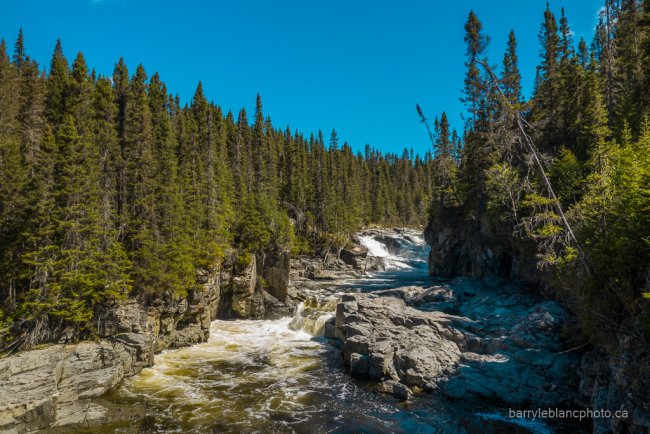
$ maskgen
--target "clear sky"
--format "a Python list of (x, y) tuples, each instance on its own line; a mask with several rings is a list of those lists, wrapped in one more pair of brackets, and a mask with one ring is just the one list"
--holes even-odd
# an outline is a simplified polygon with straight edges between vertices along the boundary
[[(12, 48), (19, 28), (23, 27), (28, 54), (48, 67), (56, 39), (60, 36), (67, 58), (71, 62), (78, 51), (83, 51), (89, 65), (102, 74), (111, 74), (116, 61), (123, 56), (132, 74), (141, 62), (150, 75), (157, 70), (170, 89), (188, 103), (200, 79), (209, 98), (227, 110), (237, 111), (243, 106), (252, 114), (257, 93), (261, 93), (265, 115), (270, 115), (276, 127), (290, 126), (306, 133), (322, 129), (327, 139), (332, 128), (337, 128), (341, 142), (348, 141), (354, 149), (362, 149), (366, 143), (386, 151), (399, 152), (406, 147), (421, 153), (428, 149), (427, 132), (418, 122), (414, 103), (419, 102), (430, 118), (446, 109), (453, 124), (461, 130), (462, 105), (459, 100), (464, 74), (463, 26), (470, 9), (474, 9), (492, 40), (489, 53), (491, 62), (500, 64), (509, 30), (514, 29), (518, 38), (520, 63), (526, 92), (530, 92), (539, 51), (537, 37), (546, 0), (400, 0), (281, 0), (277, 1), (247, 0), (211, 1), (188, 0), (0, 0), (0, 35)], [(551, 8), (559, 18), (560, 7), (564, 7), (577, 42), (582, 35), (590, 43), (602, 0), (550, 0)]]

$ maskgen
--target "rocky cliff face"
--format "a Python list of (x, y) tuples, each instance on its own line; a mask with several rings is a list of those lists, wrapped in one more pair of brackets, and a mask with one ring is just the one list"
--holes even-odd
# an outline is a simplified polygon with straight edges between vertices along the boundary
[(452, 277), (461, 276), (481, 279), (490, 276), (511, 277), (513, 269), (513, 250), (510, 244), (496, 233), (490, 226), (486, 216), (466, 218), (461, 216), (455, 209), (443, 209), (440, 214), (436, 214), (425, 229), (425, 239), (432, 249), (429, 255), (429, 270), (432, 275), (443, 277)]
[(650, 433), (650, 351), (647, 345), (642, 342), (634, 342), (632, 338), (623, 332), (618, 337), (618, 342), (615, 349), (609, 353), (599, 350), (592, 350), (583, 355), (579, 371), (580, 377), (580, 393), (583, 399), (583, 404), (586, 408), (611, 410), (612, 414), (617, 411), (625, 411), (627, 418), (597, 418), (593, 420), (593, 433), (602, 434), (611, 432), (640, 433)]
[(96, 342), (84, 342), (74, 345), (53, 345), (43, 349), (26, 351), (0, 361), (0, 432), (22, 433), (48, 428), (54, 429), (72, 425), (88, 425), (115, 419), (120, 420), (138, 414), (114, 414), (110, 403), (94, 400), (115, 386), (126, 376), (133, 375), (153, 363), (154, 343), (151, 334), (133, 333), (120, 333), (107, 340)]
[[(144, 368), (152, 365), (155, 352), (168, 348), (176, 348), (202, 342), (208, 338), (210, 323), (220, 317), (263, 318), (292, 310), (291, 306), (271, 295), (268, 291), (280, 296), (286, 293), (289, 272), (288, 253), (277, 251), (266, 258), (268, 266), (260, 265), (254, 256), (246, 263), (241, 264), (234, 252), (227, 257), (221, 269), (212, 274), (204, 273), (199, 276), (200, 286), (189, 291), (186, 297), (165, 297), (146, 304), (134, 299), (129, 299), (107, 307), (96, 315), (98, 341), (69, 345), (57, 344), (41, 349), (22, 352), (0, 360), (0, 432), (22, 433), (41, 429), (62, 430), (71, 426), (87, 426), (142, 416), (135, 407), (132, 413), (114, 410), (112, 404), (100, 398), (124, 378), (138, 373)], [(267, 277), (270, 283), (261, 285), (257, 274)]]

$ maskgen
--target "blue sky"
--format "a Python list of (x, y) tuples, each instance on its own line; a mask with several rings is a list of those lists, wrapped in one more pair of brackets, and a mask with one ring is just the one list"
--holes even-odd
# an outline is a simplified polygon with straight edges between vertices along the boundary
[[(277, 127), (291, 126), (305, 132), (323, 130), (327, 138), (332, 128), (336, 128), (341, 141), (348, 141), (354, 149), (362, 149), (366, 143), (386, 151), (399, 152), (406, 147), (421, 153), (429, 148), (426, 131), (419, 123), (414, 106), (417, 101), (431, 118), (445, 109), (454, 125), (461, 129), (462, 105), (459, 101), (464, 72), (463, 25), (471, 8), (476, 11), (492, 41), (489, 50), (491, 63), (500, 63), (509, 30), (514, 29), (518, 37), (520, 62), (526, 92), (530, 92), (539, 50), (537, 38), (546, 0), (465, 0), (449, 1), (417, 0), (283, 0), (277, 1), (247, 0), (234, 1), (168, 0), (0, 0), (0, 35), (12, 47), (19, 28), (24, 30), (28, 54), (47, 66), (57, 38), (61, 37), (65, 54), (71, 62), (78, 51), (83, 52), (90, 66), (103, 74), (111, 74), (116, 61), (123, 56), (132, 74), (139, 63), (143, 63), (149, 75), (158, 71), (170, 90), (187, 102), (191, 99), (198, 81), (202, 80), (207, 97), (228, 110), (236, 111), (243, 106), (252, 114), (257, 92), (262, 95), (265, 114), (270, 116)], [(551, 8), (559, 18), (560, 7), (565, 7), (576, 41), (582, 36), (590, 43), (602, 0), (550, 0)]]

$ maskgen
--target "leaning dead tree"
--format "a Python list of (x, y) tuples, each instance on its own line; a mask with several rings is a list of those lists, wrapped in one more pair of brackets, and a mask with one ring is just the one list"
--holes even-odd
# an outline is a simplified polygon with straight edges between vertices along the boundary
[(436, 145), (435, 140), (428, 123), (428, 119), (424, 116), (423, 112), (419, 104), (416, 104), (416, 109), (421, 119), (421, 123), (424, 123), (426, 127), (431, 141), (434, 148), (435, 150)]
[(585, 253), (576, 237), (559, 200), (556, 195), (542, 163), (542, 159), (531, 137), (526, 131), (524, 125), (529, 125), (523, 117), (521, 113), (505, 96), (494, 73), (485, 60), (477, 60), (477, 63), (481, 65), (485, 70), (490, 80), (490, 84), (495, 88), (498, 94), (503, 101), (504, 107), (513, 115), (524, 146), (526, 150), (530, 155), (554, 206), (556, 209), (560, 220), (567, 234), (569, 241), (578, 252), (580, 259), (585, 271), (588, 275), (592, 274), (592, 269), (588, 261)]

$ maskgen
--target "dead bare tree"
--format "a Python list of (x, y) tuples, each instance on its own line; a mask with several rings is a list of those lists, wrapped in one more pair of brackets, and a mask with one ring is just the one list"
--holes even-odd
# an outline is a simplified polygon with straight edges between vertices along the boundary
[(428, 119), (424, 116), (423, 112), (419, 104), (416, 104), (416, 109), (421, 119), (421, 122), (424, 123), (427, 129), (432, 145), (435, 149), (436, 145), (434, 137), (431, 131), (428, 123)]

